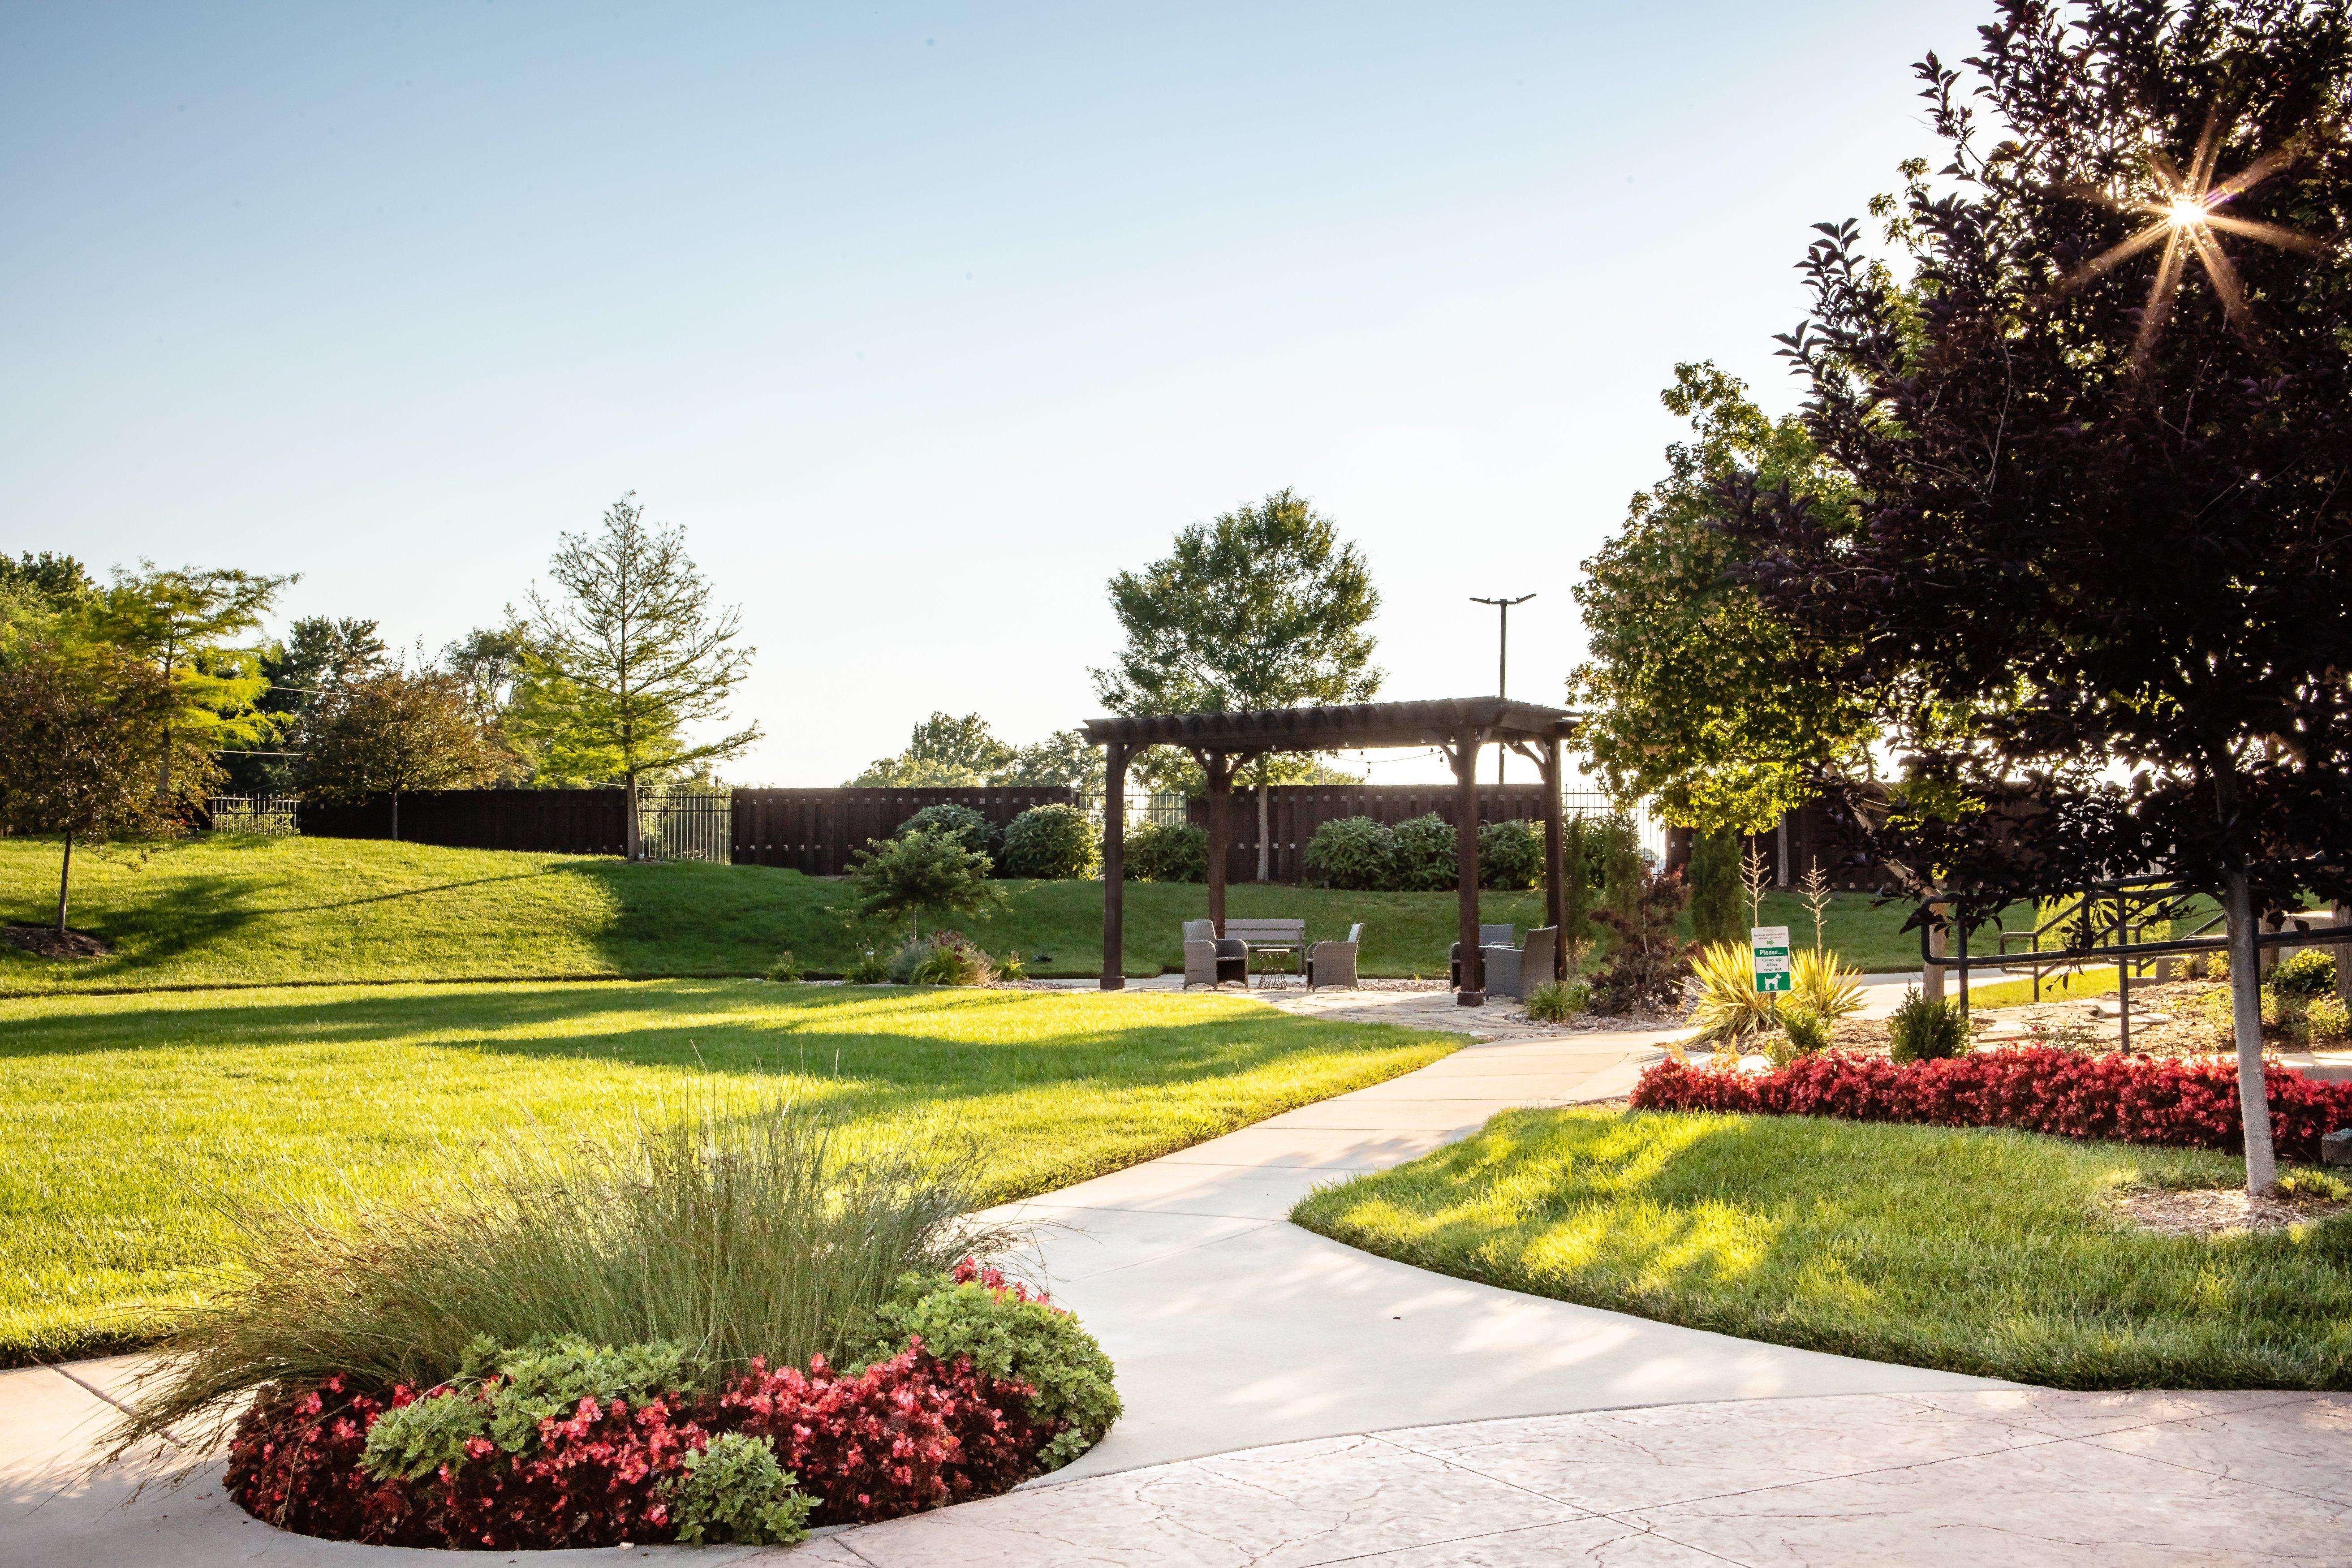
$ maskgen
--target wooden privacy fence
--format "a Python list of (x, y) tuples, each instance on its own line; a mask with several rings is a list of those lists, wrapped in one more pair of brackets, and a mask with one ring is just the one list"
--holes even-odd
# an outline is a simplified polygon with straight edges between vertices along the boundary
[[(1307, 879), (1303, 853), (1318, 828), (1327, 820), (1364, 816), (1389, 826), (1433, 813), (1456, 827), (1458, 789), (1451, 784), (1421, 784), (1275, 785), (1267, 789), (1268, 879), (1276, 883), (1298, 883)], [(1256, 879), (1259, 816), (1257, 786), (1236, 784), (1232, 797), (1227, 878), (1236, 882)], [(1478, 793), (1478, 822), (1543, 821), (1545, 807), (1541, 784), (1480, 786)], [(1609, 809), (1601, 796), (1566, 790), (1561, 799), (1567, 815), (1598, 815)], [(1206, 828), (1208, 803), (1204, 796), (1188, 802), (1188, 821)]]
[[(399, 801), (399, 836), (403, 840), (446, 847), (599, 855), (623, 855), (626, 846), (626, 795), (618, 788), (575, 790), (486, 789), (403, 793)], [(302, 805), (300, 831), (313, 837), (380, 839), (392, 837), (392, 799), (387, 794), (349, 805)]]
[(1008, 787), (739, 789), (732, 792), (731, 838), (733, 863), (789, 868), (814, 875), (839, 875), (847, 868), (850, 856), (873, 839), (887, 838), (908, 817), (927, 805), (950, 804), (969, 806), (1000, 827), (1032, 806), (1077, 803), (1073, 790), (1060, 786)]

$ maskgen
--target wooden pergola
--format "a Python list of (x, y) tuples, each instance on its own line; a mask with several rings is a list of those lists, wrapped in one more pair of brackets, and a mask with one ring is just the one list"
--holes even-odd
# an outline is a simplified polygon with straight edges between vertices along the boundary
[(1123, 850), (1126, 769), (1138, 752), (1154, 745), (1180, 746), (1199, 760), (1206, 774), (1208, 807), (1208, 914), (1221, 934), (1224, 929), (1232, 781), (1235, 763), (1263, 753), (1435, 747), (1447, 755), (1457, 789), (1459, 941), (1464, 958), (1457, 998), (1464, 1006), (1484, 1005), (1485, 980), (1478, 942), (1479, 906), (1477, 761), (1482, 746), (1504, 745), (1538, 763), (1545, 784), (1545, 854), (1548, 923), (1558, 928), (1563, 921), (1561, 784), (1563, 742), (1573, 733), (1579, 720), (1566, 710), (1494, 697), (1272, 710), (1098, 718), (1084, 724), (1085, 736), (1106, 749), (1103, 864), (1105, 910), (1102, 989), (1123, 989)]

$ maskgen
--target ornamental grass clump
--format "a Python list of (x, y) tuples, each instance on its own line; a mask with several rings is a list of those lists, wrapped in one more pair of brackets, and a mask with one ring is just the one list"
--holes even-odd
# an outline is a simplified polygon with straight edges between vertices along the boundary
[(1525, 1007), (1528, 1016), (1535, 1021), (1548, 1023), (1564, 1022), (1589, 1010), (1591, 999), (1591, 987), (1588, 982), (1580, 979), (1551, 982), (1538, 987), (1527, 997)]
[(1698, 984), (1698, 996), (1691, 1021), (1698, 1026), (1695, 1040), (1700, 1042), (1736, 1042), (1779, 1027), (1778, 994), (1759, 991), (1755, 984), (1753, 951), (1748, 942), (1707, 944), (1692, 963), (1692, 974)]
[(850, 1154), (823, 1116), (777, 1102), (662, 1121), (637, 1120), (619, 1136), (561, 1149), (532, 1140), (472, 1158), (433, 1196), (370, 1202), (341, 1215), (307, 1202), (244, 1208), (222, 1289), (187, 1316), (117, 1431), (117, 1452), (171, 1429), (182, 1438), (222, 1430), (247, 1395), (268, 1384), (310, 1386), (341, 1376), (364, 1392), (433, 1388), (462, 1374), (482, 1342), (516, 1347), (571, 1335), (597, 1347), (674, 1343), (694, 1366), (715, 1375), (752, 1363), (793, 1364), (854, 1348), (846, 1337), (908, 1271), (939, 1273), (963, 1253), (1005, 1246), (1011, 1235), (964, 1226), (971, 1155), (883, 1152)]

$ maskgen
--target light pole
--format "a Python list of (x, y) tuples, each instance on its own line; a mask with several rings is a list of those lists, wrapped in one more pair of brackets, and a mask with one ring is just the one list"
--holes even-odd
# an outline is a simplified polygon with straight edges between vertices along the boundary
[[(1507, 616), (1509, 608), (1537, 596), (1531, 593), (1514, 598), (1490, 598), (1471, 596), (1471, 601), (1497, 607), (1499, 614), (1499, 636), (1497, 698), (1507, 697)], [(1502, 786), (1508, 747), (1497, 746), (1497, 786)]]

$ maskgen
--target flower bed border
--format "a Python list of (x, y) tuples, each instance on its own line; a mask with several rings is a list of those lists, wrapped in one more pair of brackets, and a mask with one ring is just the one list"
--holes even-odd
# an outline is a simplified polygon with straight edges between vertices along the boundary
[[(2235, 1064), (2222, 1059), (2152, 1058), (2112, 1053), (2086, 1056), (2053, 1046), (1982, 1049), (1963, 1057), (1899, 1065), (1883, 1057), (1834, 1049), (1762, 1074), (1709, 1068), (1670, 1059), (1645, 1070), (1629, 1100), (1633, 1109), (1808, 1116), (1926, 1125), (2009, 1128), (2064, 1137), (2242, 1152)], [(2316, 1162), (2321, 1136), (2352, 1123), (2352, 1083), (2316, 1080), (2280, 1065), (2264, 1065), (2274, 1149), (2285, 1160)]]

